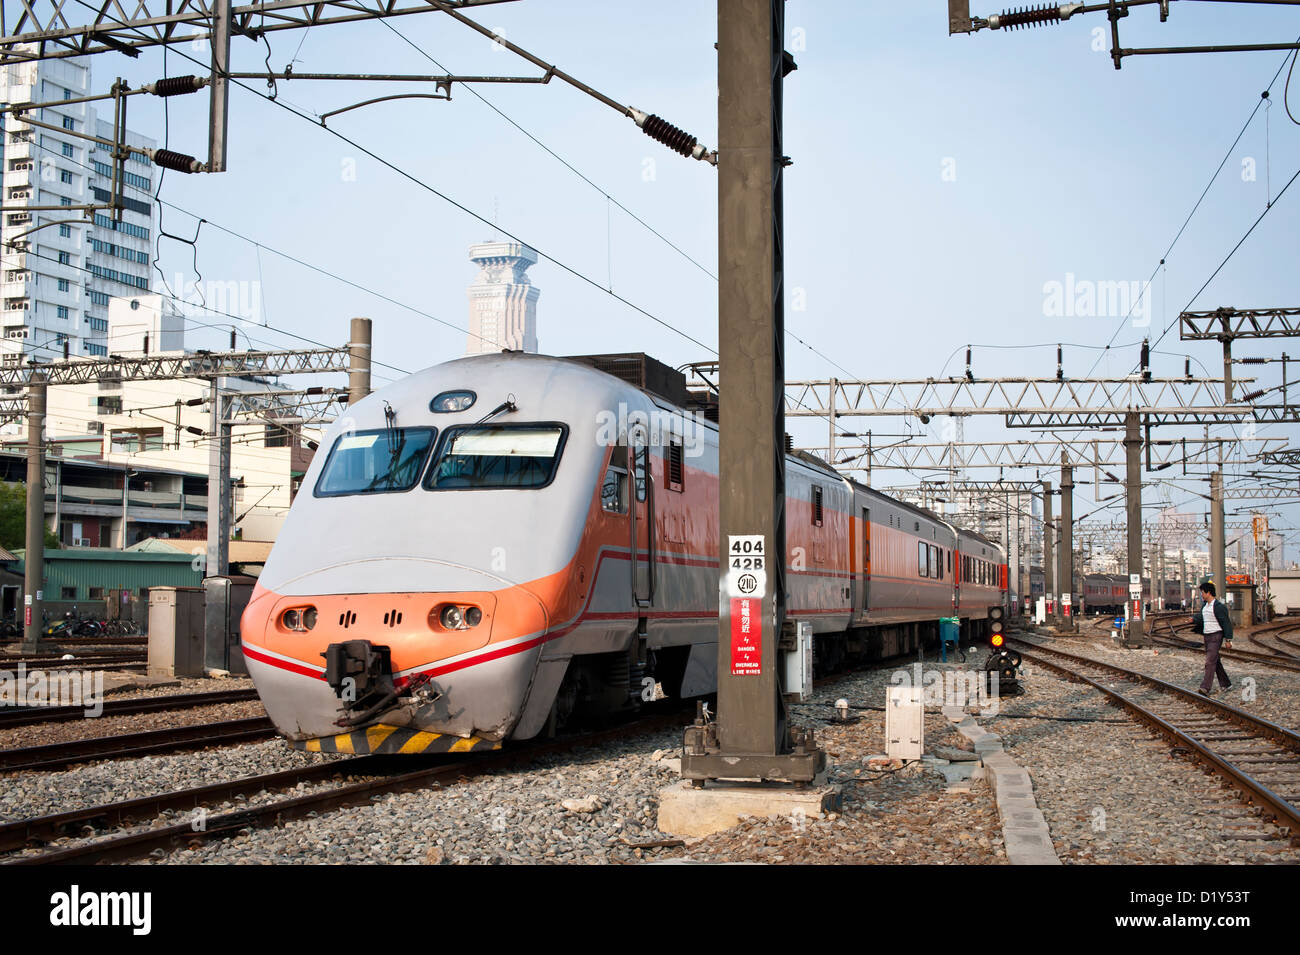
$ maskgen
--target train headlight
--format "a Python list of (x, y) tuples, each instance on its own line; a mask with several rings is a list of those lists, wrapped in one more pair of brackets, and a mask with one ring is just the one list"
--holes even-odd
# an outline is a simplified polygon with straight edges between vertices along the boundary
[(297, 632), (305, 632), (314, 628), (317, 620), (317, 612), (315, 607), (308, 607), (292, 608), (284, 611), (281, 617), (281, 623), (284, 629)]
[(434, 608), (430, 613), (431, 622), (436, 621), (436, 625), (446, 630), (463, 630), (478, 626), (482, 622), (483, 614), (479, 607), (470, 605), (445, 604)]

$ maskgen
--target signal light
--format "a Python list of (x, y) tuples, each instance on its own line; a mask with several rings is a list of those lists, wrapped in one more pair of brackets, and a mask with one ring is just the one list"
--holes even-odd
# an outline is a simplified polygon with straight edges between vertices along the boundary
[(991, 639), (991, 643), (993, 647), (998, 648), (1003, 647), (1005, 637), (1000, 633), (994, 633)]

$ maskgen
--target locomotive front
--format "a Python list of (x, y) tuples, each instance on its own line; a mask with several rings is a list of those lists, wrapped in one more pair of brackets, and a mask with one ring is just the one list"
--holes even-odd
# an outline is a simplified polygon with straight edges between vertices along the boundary
[[(330, 428), (303, 482), (241, 623), (245, 658), (270, 718), (298, 748), (329, 752), (439, 752), (494, 748), (516, 728), (528, 707), (540, 649), (568, 610), (570, 570), (602, 463), (594, 438), (592, 406), (606, 397), (590, 388), (595, 373), (570, 363), (523, 354), (464, 358), (417, 373), (365, 398)], [(550, 700), (532, 700), (532, 709), (549, 708)]]

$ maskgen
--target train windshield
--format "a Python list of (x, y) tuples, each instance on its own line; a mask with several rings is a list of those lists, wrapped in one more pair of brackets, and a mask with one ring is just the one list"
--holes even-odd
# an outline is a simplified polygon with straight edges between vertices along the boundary
[(386, 492), (410, 490), (417, 482), (435, 435), (435, 428), (392, 428), (357, 432), (343, 435), (334, 443), (316, 486), (316, 495), (323, 496)]
[(566, 428), (560, 424), (531, 425), (491, 425), (456, 427), (447, 430), (425, 485), (429, 489), (541, 488), (551, 483), (565, 442)]

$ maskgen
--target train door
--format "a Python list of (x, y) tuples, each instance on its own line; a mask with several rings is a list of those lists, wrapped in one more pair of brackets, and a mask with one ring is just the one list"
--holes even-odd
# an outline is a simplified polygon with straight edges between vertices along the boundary
[(954, 547), (953, 554), (953, 576), (954, 604), (953, 615), (959, 615), (961, 608), (961, 589), (964, 578), (964, 567), (963, 558), (960, 551)]
[(629, 505), (629, 522), (631, 561), (631, 586), (633, 600), (637, 608), (644, 609), (653, 605), (655, 589), (655, 561), (656, 557), (654, 491), (650, 462), (650, 450), (644, 430), (629, 435), (629, 451), (631, 459), (632, 484)]
[(870, 607), (869, 597), (871, 574), (871, 533), (870, 508), (862, 508), (861, 561), (862, 568), (860, 582), (858, 587), (859, 601), (856, 607), (865, 613)]

